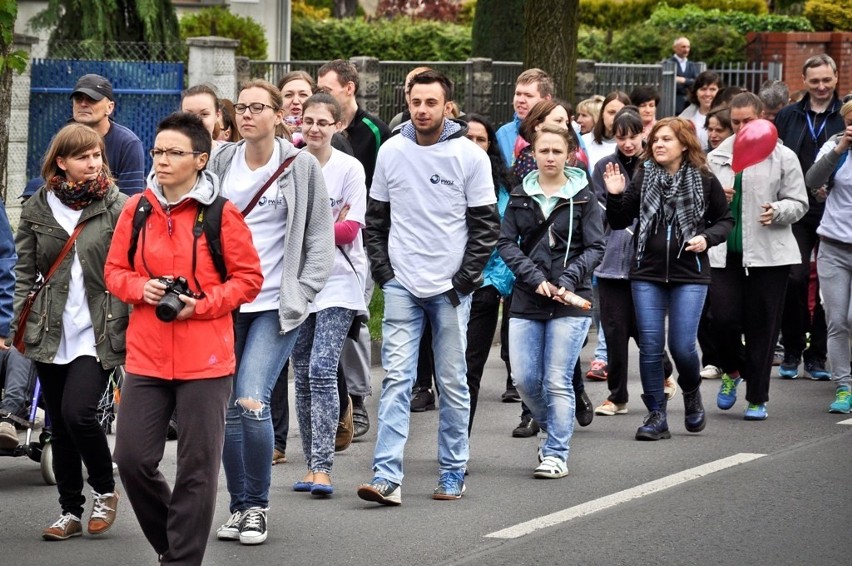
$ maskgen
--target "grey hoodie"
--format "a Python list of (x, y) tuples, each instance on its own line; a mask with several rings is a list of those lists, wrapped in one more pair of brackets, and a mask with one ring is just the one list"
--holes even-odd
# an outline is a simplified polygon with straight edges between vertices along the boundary
[[(329, 211), (328, 196), (321, 168), (317, 160), (307, 152), (299, 150), (289, 142), (281, 138), (274, 138), (279, 147), (282, 163), (292, 156), (297, 156), (278, 179), (278, 191), (287, 204), (288, 216), (284, 245), (284, 270), (281, 283), (279, 309), (279, 319), (281, 334), (297, 328), (308, 316), (308, 305), (324, 286), (332, 267), (335, 253), (333, 230), (333, 220)], [(239, 142), (221, 144), (212, 155), (207, 168), (221, 179), (226, 175), (239, 148), (246, 140)], [(259, 255), (279, 253), (275, 250), (258, 250)]]
[(156, 173), (152, 170), (149, 175), (147, 181), (147, 185), (157, 197), (161, 205), (166, 206), (171, 205), (173, 206), (185, 200), (192, 199), (206, 206), (211, 204), (220, 193), (219, 178), (210, 171), (205, 169), (201, 173), (192, 189), (184, 195), (175, 203), (169, 203), (165, 197), (162, 187), (157, 180)]

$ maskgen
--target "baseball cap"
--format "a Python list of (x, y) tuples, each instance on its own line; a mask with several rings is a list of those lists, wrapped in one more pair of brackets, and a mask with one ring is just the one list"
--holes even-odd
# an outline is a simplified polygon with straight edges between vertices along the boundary
[(72, 96), (77, 93), (82, 93), (97, 101), (101, 100), (105, 97), (114, 102), (113, 88), (109, 80), (102, 76), (95, 74), (88, 74), (79, 78), (72, 93)]

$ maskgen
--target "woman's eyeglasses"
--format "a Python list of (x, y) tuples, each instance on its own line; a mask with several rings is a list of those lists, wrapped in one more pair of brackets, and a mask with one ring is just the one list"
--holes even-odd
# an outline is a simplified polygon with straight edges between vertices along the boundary
[(266, 104), (261, 103), (252, 103), (247, 105), (240, 103), (234, 105), (234, 109), (236, 113), (242, 115), (249, 109), (250, 113), (255, 115), (263, 112), (265, 108), (269, 108), (274, 111), (278, 111), (276, 107)]
[(207, 152), (197, 151), (186, 151), (175, 149), (170, 149), (166, 150), (157, 148), (153, 148), (148, 151), (153, 159), (158, 159), (164, 156), (168, 157), (170, 159), (179, 159), (187, 155), (199, 155)]

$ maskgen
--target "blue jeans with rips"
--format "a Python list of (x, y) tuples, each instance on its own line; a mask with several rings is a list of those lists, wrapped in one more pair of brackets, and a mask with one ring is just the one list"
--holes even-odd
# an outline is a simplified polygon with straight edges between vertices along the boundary
[(517, 390), (536, 421), (548, 435), (542, 450), (542, 456), (555, 456), (567, 462), (570, 442), (573, 433), (575, 412), (575, 394), (572, 382), (576, 363), (591, 323), (591, 318), (569, 316), (546, 320), (511, 318), (509, 322), (509, 356), (512, 363), (512, 376)]
[(448, 293), (457, 293), (452, 289), (446, 293), (426, 298), (418, 298), (394, 279), (384, 284), (384, 308), (382, 360), (386, 375), (383, 381), (378, 411), (377, 437), (373, 465), (375, 476), (400, 484), (403, 478), (403, 453), (408, 434), (412, 388), (416, 378), (419, 343), (424, 323), (427, 318), (431, 324), (437, 386), (440, 392), (439, 401), (438, 459), (440, 472), (461, 472), (467, 464), (469, 453), (467, 428), (469, 423), (470, 399), (466, 376), (466, 334), (471, 302), (471, 295), (458, 296), (458, 304), (454, 306)]
[(330, 474), (333, 463), (336, 433), (340, 409), (337, 381), (337, 367), (343, 345), (355, 314), (354, 310), (338, 307), (330, 307), (311, 314), (300, 327), (299, 336), (292, 354), (294, 374), (297, 416), (305, 459), (310, 471)]
[(631, 286), (637, 325), (640, 356), (640, 375), (644, 393), (652, 397), (661, 406), (665, 399), (663, 359), (666, 342), (666, 315), (668, 315), (668, 345), (671, 356), (678, 373), (678, 383), (682, 391), (690, 392), (700, 385), (700, 362), (696, 347), (698, 327), (708, 286), (703, 284), (658, 283), (646, 281), (632, 281)]
[[(242, 313), (236, 314), (235, 333), (235, 346), (237, 365), (233, 391), (227, 410), (223, 462), (230, 497), (230, 512), (243, 511), (253, 507), (268, 508), (274, 435), (270, 410), (270, 402), (272, 390), (284, 365), (291, 353), (298, 337), (299, 328), (281, 335), (277, 309), (259, 312)], [(254, 402), (259, 403), (259, 408), (246, 408)]]

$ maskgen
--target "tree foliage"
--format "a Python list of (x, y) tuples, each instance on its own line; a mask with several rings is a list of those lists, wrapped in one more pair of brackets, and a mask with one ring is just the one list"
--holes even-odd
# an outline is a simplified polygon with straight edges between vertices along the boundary
[(476, 57), (485, 57), (501, 61), (517, 61), (522, 59), (523, 55), (524, 29), (524, 10), (525, 0), (478, 0), (473, 20), (472, 33), (472, 54)]
[(57, 41), (72, 41), (96, 39), (101, 42), (145, 42), (153, 44), (173, 44), (179, 41), (179, 28), (177, 16), (170, 0), (48, 0), (47, 7), (30, 21), (34, 29), (52, 29), (48, 49)]
[(852, 0), (808, 0), (805, 4), (804, 9), (804, 13), (817, 31), (852, 31)]
[(239, 40), (240, 43), (236, 50), (236, 55), (247, 57), (253, 60), (259, 60), (266, 59), (268, 44), (264, 29), (258, 22), (251, 18), (237, 15), (222, 7), (215, 7), (200, 10), (182, 17), (180, 21), (180, 37), (185, 41), (188, 37), (211, 36), (216, 36)]

